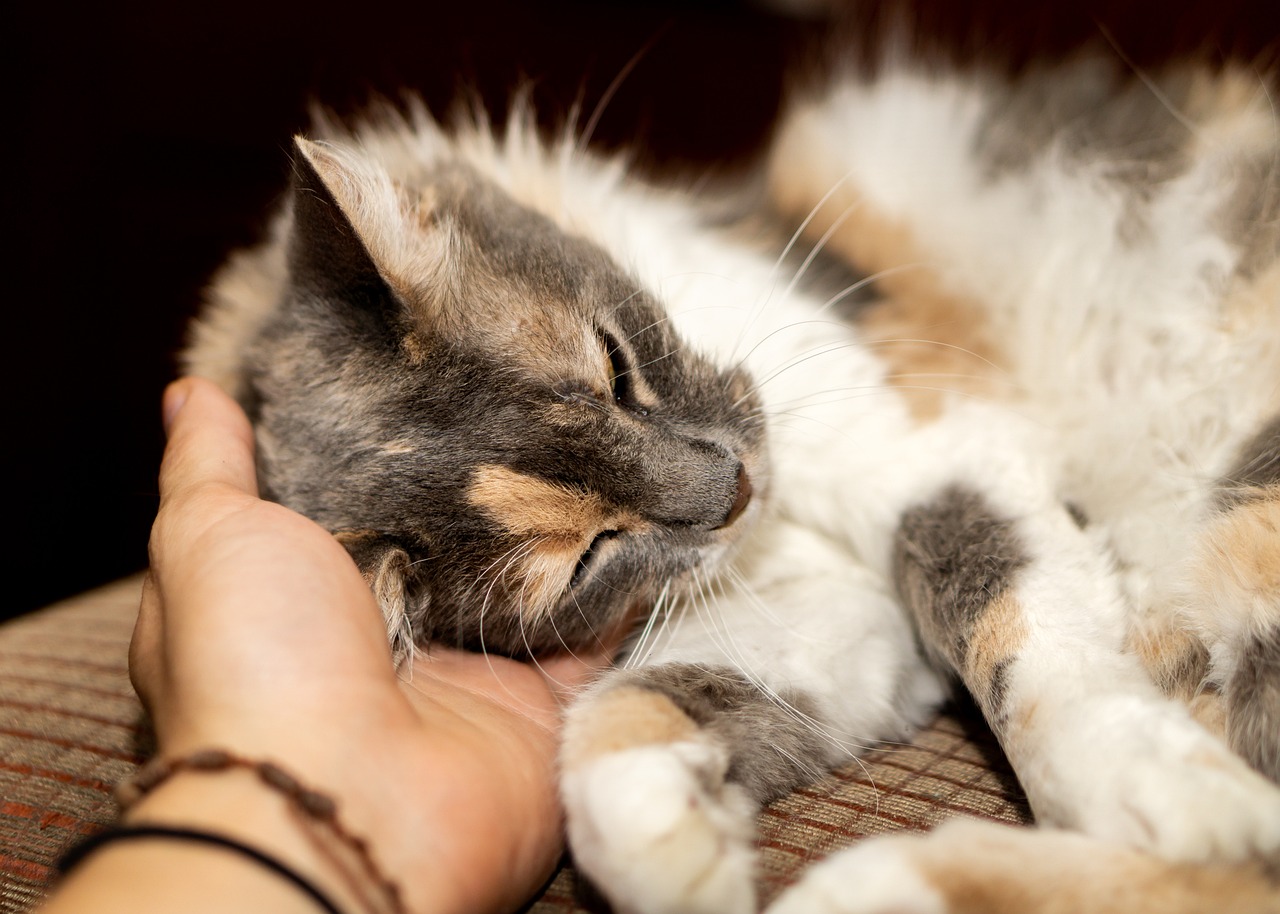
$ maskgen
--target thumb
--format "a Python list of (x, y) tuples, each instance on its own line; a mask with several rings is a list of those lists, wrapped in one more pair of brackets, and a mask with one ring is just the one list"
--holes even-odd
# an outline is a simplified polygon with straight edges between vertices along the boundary
[(211, 381), (189, 376), (169, 384), (164, 394), (163, 409), (168, 440), (160, 470), (161, 503), (184, 492), (190, 487), (208, 484), (223, 484), (243, 493), (256, 496), (258, 492), (254, 462), (253, 431), (246, 416), (237, 404)]

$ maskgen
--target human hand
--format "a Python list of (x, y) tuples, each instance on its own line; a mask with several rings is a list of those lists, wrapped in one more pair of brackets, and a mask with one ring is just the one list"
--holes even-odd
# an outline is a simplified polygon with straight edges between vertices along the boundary
[(160, 474), (161, 505), (150, 539), (151, 568), (131, 651), (131, 674), (152, 715), (161, 754), (171, 757), (212, 746), (276, 761), (306, 782), (340, 798), (342, 819), (352, 831), (366, 835), (381, 866), (402, 884), (410, 910), (482, 912), (509, 909), (530, 895), (550, 872), (561, 850), (561, 818), (555, 788), (555, 760), (561, 701), (609, 659), (603, 656), (553, 658), (538, 666), (433, 647), (416, 660), (410, 675), (394, 673), (380, 611), (350, 557), (329, 533), (300, 515), (257, 497), (251, 426), (237, 406), (211, 383), (185, 378), (166, 391), (165, 412), (169, 440)]

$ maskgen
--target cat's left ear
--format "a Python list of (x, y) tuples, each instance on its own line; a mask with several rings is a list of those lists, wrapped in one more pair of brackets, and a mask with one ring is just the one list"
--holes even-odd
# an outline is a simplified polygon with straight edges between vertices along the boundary
[(334, 536), (347, 550), (371, 589), (382, 611), (394, 657), (397, 662), (411, 649), (413, 642), (412, 628), (408, 613), (410, 588), (413, 582), (413, 565), (407, 552), (393, 540), (373, 530), (345, 530), (336, 532)]

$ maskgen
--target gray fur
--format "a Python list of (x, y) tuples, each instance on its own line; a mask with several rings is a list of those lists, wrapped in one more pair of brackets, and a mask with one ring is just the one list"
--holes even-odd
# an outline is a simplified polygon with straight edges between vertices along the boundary
[(1266, 489), (1280, 484), (1280, 414), (1272, 419), (1251, 439), (1241, 448), (1233, 467), (1221, 482), (1217, 497), (1219, 507), (1228, 508), (1267, 496)]
[(1190, 161), (1185, 149), (1189, 138), (1187, 128), (1174, 112), (1184, 108), (1191, 86), (1192, 71), (1174, 70), (1158, 76), (1159, 91), (1168, 104), (1153, 92), (1150, 85), (1123, 71), (1116, 62), (1092, 59), (1077, 61), (1066, 70), (1055, 68), (1032, 72), (996, 92), (978, 137), (977, 156), (987, 163), (988, 174), (994, 181), (1007, 173), (1025, 170), (1052, 146), (1073, 161), (1105, 164), (1107, 176), (1119, 187), (1138, 192), (1183, 173)]
[(830, 766), (833, 750), (831, 742), (823, 737), (813, 703), (800, 693), (788, 690), (772, 698), (737, 670), (725, 667), (705, 667), (686, 664), (668, 664), (640, 670), (611, 680), (614, 685), (645, 688), (665, 695), (707, 735), (728, 749), (730, 760), (726, 780), (742, 785), (756, 802), (764, 803), (818, 778)]
[[(362, 531), (356, 555), (389, 593), (399, 589), (416, 637), (513, 654), (536, 653), (591, 641), (595, 631), (701, 563), (704, 550), (721, 542), (745, 496), (741, 461), (761, 446), (762, 432), (747, 378), (688, 351), (672, 333), (662, 308), (596, 246), (564, 232), (463, 168), (445, 167), (407, 192), (432, 194), (434, 229), (452, 233), (450, 260), (428, 284), (387, 273), (316, 169), (300, 157), (289, 230), (289, 286), (248, 350), (245, 387), (256, 423), (263, 491), (335, 531)], [(499, 525), (465, 497), (478, 468), (497, 465), (573, 492), (583, 492), (643, 523), (615, 537), (607, 562), (594, 562), (546, 613), (521, 613), (527, 582), (509, 559), (532, 541)], [(520, 320), (535, 332), (611, 340), (576, 362), (551, 343), (532, 353), (519, 332), (508, 346), (494, 331)], [(601, 397), (610, 356), (623, 368), (613, 403)], [(642, 404), (630, 393), (642, 380), (649, 400)], [(398, 552), (408, 559), (387, 565), (380, 558)]]
[(1274, 780), (1280, 782), (1280, 625), (1275, 625), (1252, 636), (1242, 653), (1235, 672), (1227, 683), (1225, 693), (1228, 707), (1227, 734), (1232, 747), (1256, 768)]
[(980, 493), (953, 485), (932, 501), (909, 510), (903, 515), (895, 539), (893, 574), (901, 598), (914, 614), (928, 647), (941, 653), (955, 669), (959, 669), (975, 623), (989, 605), (1010, 586), (1017, 571), (1027, 562), (1013, 522), (994, 513)]

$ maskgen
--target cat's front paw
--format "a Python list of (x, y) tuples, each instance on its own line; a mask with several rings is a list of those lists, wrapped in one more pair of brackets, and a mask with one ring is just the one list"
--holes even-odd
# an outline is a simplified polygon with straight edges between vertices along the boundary
[(754, 807), (738, 787), (723, 783), (724, 751), (701, 739), (632, 748), (604, 754), (569, 767), (561, 777), (569, 840), (576, 864), (606, 897), (618, 914), (748, 914), (755, 911), (753, 823)]
[[(1233, 862), (1280, 852), (1280, 790), (1177, 708), (1128, 706), (1118, 698), (1111, 709), (1123, 725), (1113, 726), (1091, 746), (1062, 747), (1036, 772), (1041, 780), (1055, 782), (1055, 790), (1041, 793), (1046, 802), (1034, 803), (1039, 821), (1070, 827), (1102, 839), (1119, 842), (1175, 862)], [(1035, 776), (1023, 778), (1033, 796)], [(1099, 709), (1099, 719), (1105, 720), (1109, 709)]]

